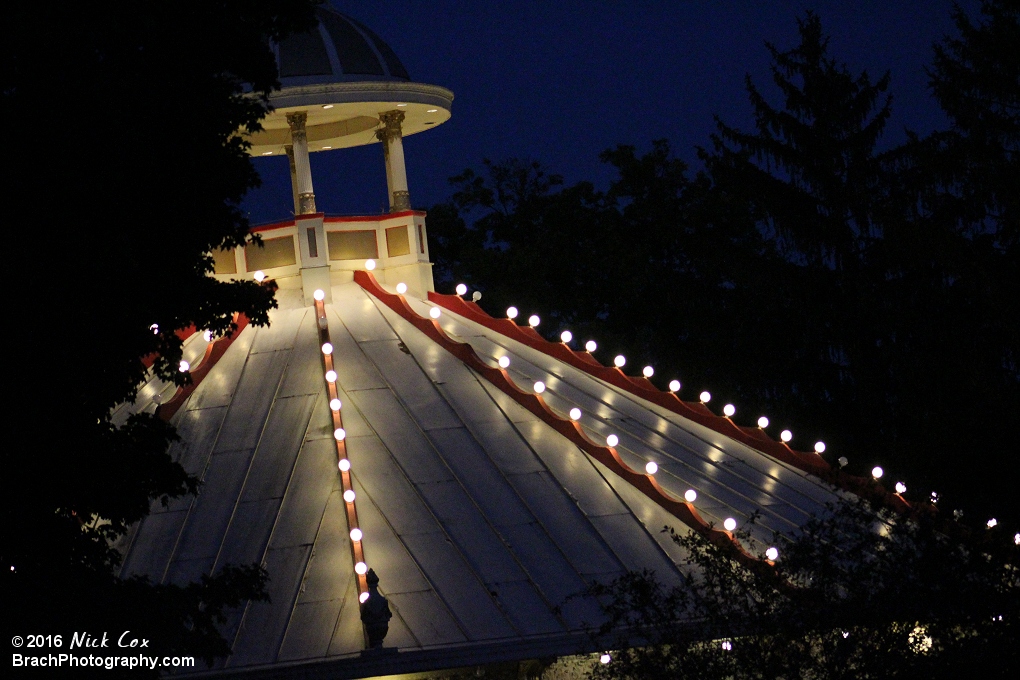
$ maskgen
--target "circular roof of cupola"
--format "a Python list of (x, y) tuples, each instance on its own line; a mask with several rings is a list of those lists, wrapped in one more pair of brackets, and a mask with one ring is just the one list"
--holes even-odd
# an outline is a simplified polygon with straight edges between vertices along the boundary
[(299, 111), (308, 113), (306, 127), (309, 151), (321, 151), (377, 143), (375, 131), (380, 128), (379, 114), (395, 110), (403, 112), (402, 134), (406, 136), (441, 124), (450, 118), (453, 93), (442, 87), (414, 82), (392, 48), (366, 26), (328, 6), (315, 9), (319, 24), (310, 31), (289, 36), (274, 46), (282, 87), (269, 97), (274, 109), (262, 122), (264, 130), (248, 138), (252, 144), (250, 155), (276, 155), (284, 153), (290, 137), (286, 114)]

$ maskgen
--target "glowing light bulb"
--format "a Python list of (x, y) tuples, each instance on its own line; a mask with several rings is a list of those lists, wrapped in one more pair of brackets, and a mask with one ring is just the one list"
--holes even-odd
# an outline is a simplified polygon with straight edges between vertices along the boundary
[(329, 405), (331, 410), (335, 412), (340, 411), (342, 406), (341, 399), (335, 398), (330, 401)]
[(334, 438), (338, 441), (343, 441), (346, 437), (346, 431), (342, 428), (336, 428), (334, 432)]
[(330, 383), (335, 383), (337, 379), (337, 374), (334, 370), (330, 370), (325, 373), (325, 379)]
[(333, 347), (331, 343), (327, 342), (321, 346), (321, 350), (324, 355), (331, 355), (333, 351)]
[(260, 270), (254, 271), (254, 280), (259, 283), (263, 282), (266, 278), (266, 274)]
[(611, 447), (615, 447), (619, 444), (619, 440), (618, 436), (614, 434), (609, 434), (606, 439), (607, 446)]
[(354, 501), (356, 496), (353, 490), (348, 489), (343, 493), (343, 497), (346, 503), (351, 503)]
[(585, 343), (585, 348), (587, 352), (591, 353), (597, 350), (597, 346), (596, 341), (590, 340)]
[(668, 386), (670, 392), (678, 392), (682, 386), (679, 380), (671, 380)]
[(700, 403), (706, 403), (710, 402), (711, 398), (711, 394), (707, 391), (702, 391), (699, 396)]
[(376, 267), (376, 263), (374, 259), (370, 259), (366, 260), (365, 265), (364, 265), (366, 270), (371, 271), (375, 269)]
[(358, 562), (355, 566), (355, 570), (357, 574), (362, 575), (366, 574), (368, 570), (367, 565), (363, 562)]
[(767, 417), (763, 416), (758, 419), (757, 423), (759, 428), (764, 429), (768, 427), (769, 421)]
[(658, 470), (658, 466), (655, 462), (649, 461), (645, 466), (646, 473), (650, 475), (654, 475)]
[(352, 541), (361, 541), (363, 537), (363, 532), (359, 528), (355, 528), (350, 531), (350, 537)]
[(732, 531), (736, 529), (737, 523), (734, 518), (731, 517), (724, 520), (724, 528), (728, 531)]
[(529, 325), (533, 328), (538, 326), (540, 323), (540, 317), (537, 315), (531, 315), (528, 320)]
[(325, 292), (321, 289), (316, 289), (313, 293), (313, 298), (317, 301), (323, 301), (325, 296)]
[(885, 471), (879, 466), (877, 466), (872, 469), (871, 473), (874, 478), (878, 479), (882, 477)]
[(561, 342), (566, 343), (570, 343), (573, 337), (571, 332), (568, 330), (564, 330), (560, 335)]
[(847, 466), (849, 461), (848, 460), (845, 456), (840, 456), (837, 461), (841, 468), (845, 467)]
[(370, 597), (370, 593), (368, 592), (364, 592), (359, 595), (359, 599), (360, 603), (364, 604)]
[(569, 416), (571, 420), (576, 421), (580, 419), (582, 415), (581, 409), (575, 407), (569, 410)]
[(210, 342), (212, 339), (213, 335), (211, 330), (205, 330), (203, 333), (203, 340), (206, 342)]
[(158, 335), (159, 333), (159, 328), (158, 324), (154, 324), (150, 325), (149, 329), (154, 335)]
[(345, 472), (350, 470), (351, 466), (349, 459), (343, 458), (338, 463), (338, 467), (340, 471)]
[(780, 434), (781, 441), (785, 443), (789, 443), (792, 439), (792, 432), (789, 430), (783, 430)]
[(654, 369), (651, 365), (643, 367), (642, 372), (643, 376), (647, 378), (651, 378), (654, 374)]
[(697, 498), (697, 492), (692, 489), (688, 489), (684, 495), (685, 500), (689, 503), (693, 503)]
[(503, 356), (498, 359), (498, 365), (502, 368), (507, 368), (510, 364), (510, 360), (508, 356)]
[(468, 289), (465, 284), (461, 283), (456, 286), (456, 291), (457, 295), (462, 296), (466, 294)]
[(731, 651), (732, 649), (732, 642), (728, 640), (726, 640), (721, 642), (721, 648), (725, 651)]
[(939, 499), (939, 495), (936, 491), (932, 491), (930, 495), (930, 501), (933, 505), (937, 503)]
[(190, 365), (188, 361), (182, 359), (179, 364), (178, 370), (183, 373), (190, 370)]
[(822, 441), (817, 441), (814, 446), (814, 451), (819, 454), (825, 453), (826, 448), (826, 444)]
[(396, 290), (398, 294), (402, 295), (406, 293), (408, 289), (406, 283), (401, 282), (396, 285)]
[(724, 416), (731, 417), (735, 414), (736, 410), (734, 404), (726, 404), (723, 409)]
[(996, 519), (992, 518), (987, 521), (986, 526), (989, 528), (994, 528), (998, 523)]
[(600, 663), (604, 664), (608, 664), (611, 660), (611, 656), (607, 653), (603, 653), (600, 657)]
[(512, 306), (507, 309), (506, 314), (508, 318), (512, 320), (516, 318), (519, 314), (518, 308)]
[(766, 550), (766, 555), (767, 559), (774, 562), (778, 559), (779, 553), (776, 547), (771, 547)]
[(534, 385), (534, 390), (536, 394), (540, 394), (544, 392), (547, 386), (541, 381), (536, 381)]
[(1020, 533), (1016, 533), (1014, 537), (1014, 544), (1016, 545), (1020, 545)]
[(432, 307), (429, 311), (429, 316), (433, 319), (437, 319), (441, 316), (441, 311), (439, 307)]
[(895, 490), (897, 494), (902, 494), (906, 492), (907, 488), (905, 484), (901, 482), (897, 482), (895, 485)]
[(622, 355), (617, 355), (614, 359), (614, 365), (618, 368), (622, 368), (626, 363), (626, 358)]

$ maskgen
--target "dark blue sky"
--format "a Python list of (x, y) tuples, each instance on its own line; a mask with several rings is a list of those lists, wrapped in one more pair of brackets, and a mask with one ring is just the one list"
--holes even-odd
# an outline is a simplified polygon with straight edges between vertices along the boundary
[[(729, 2), (722, 0), (463, 0), (343, 0), (334, 6), (369, 26), (394, 48), (415, 81), (445, 86), (455, 93), (452, 120), (439, 127), (404, 139), (412, 204), (422, 209), (449, 196), (447, 178), (486, 159), (499, 160), (514, 156), (538, 160), (570, 182), (588, 179), (605, 188), (612, 173), (597, 160), (600, 152), (621, 142), (647, 149), (652, 139), (668, 138), (677, 154), (693, 163), (695, 146), (707, 144), (715, 113), (732, 126), (750, 127), (751, 118), (743, 80), (747, 72), (774, 103), (765, 40), (784, 50), (797, 44), (796, 18), (815, 10), (831, 38), (829, 54), (847, 63), (853, 73), (865, 69), (876, 79), (889, 69), (894, 111), (883, 143), (891, 145), (902, 141), (904, 127), (923, 132), (945, 124), (927, 89), (926, 66), (931, 62), (931, 43), (953, 32), (949, 0), (905, 0)], [(371, 146), (312, 154), (317, 205), (328, 213), (379, 213), (386, 201), (381, 146)], [(275, 157), (255, 160), (265, 184), (244, 203), (255, 223), (288, 217), (292, 206), (285, 159)], [(977, 16), (977, 0), (961, 2), (972, 18)]]

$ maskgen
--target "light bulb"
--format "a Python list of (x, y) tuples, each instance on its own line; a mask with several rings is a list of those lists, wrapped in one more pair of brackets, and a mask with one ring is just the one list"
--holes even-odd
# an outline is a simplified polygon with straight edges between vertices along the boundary
[(337, 379), (337, 374), (334, 370), (330, 370), (325, 373), (325, 379), (330, 383), (335, 383)]
[(825, 453), (826, 448), (826, 444), (822, 441), (817, 441), (814, 446), (814, 451), (819, 454)]
[(518, 316), (519, 312), (517, 308), (512, 306), (507, 309), (506, 314), (509, 319), (513, 320)]
[(840, 456), (837, 461), (841, 468), (845, 467), (847, 466), (849, 461), (848, 460), (845, 456)]
[(441, 316), (441, 311), (439, 307), (432, 307), (429, 311), (429, 316), (433, 319), (437, 319)]
[(154, 324), (150, 325), (149, 329), (154, 335), (158, 335), (159, 333), (159, 328), (158, 324)]
[(907, 488), (905, 484), (901, 482), (897, 482), (895, 485), (895, 490), (897, 494), (902, 494), (906, 492)]
[(408, 289), (406, 283), (401, 282), (397, 284), (396, 289), (398, 294), (402, 295), (406, 293)]
[(614, 434), (609, 434), (606, 439), (607, 446), (611, 447), (615, 447), (619, 444), (619, 440), (618, 436)]
[(338, 467), (340, 471), (345, 472), (350, 470), (351, 466), (349, 459), (343, 458), (338, 463)]
[(1014, 544), (1016, 545), (1020, 545), (1020, 533), (1016, 533), (1014, 537)]
[(768, 427), (769, 421), (767, 417), (763, 416), (758, 419), (757, 423), (760, 429), (764, 429)]
[(330, 409), (335, 412), (340, 410), (342, 406), (341, 400), (337, 398), (333, 398), (329, 403)]
[(692, 489), (688, 489), (684, 495), (685, 500), (689, 503), (693, 503), (697, 499), (697, 495), (696, 491)]
[(366, 574), (368, 570), (367, 565), (363, 562), (358, 562), (355, 566), (355, 570), (357, 574), (362, 575)]
[(528, 320), (529, 325), (533, 328), (538, 326), (540, 323), (540, 317), (537, 315), (531, 315)]
[(572, 333), (568, 330), (564, 330), (560, 335), (561, 342), (566, 343), (570, 343), (572, 339)]
[(368, 592), (364, 592), (359, 595), (359, 599), (360, 603), (364, 604), (370, 597), (370, 593)]
[(313, 293), (313, 298), (317, 301), (323, 301), (325, 296), (325, 292), (321, 289), (316, 289)]
[(254, 272), (254, 280), (260, 283), (266, 279), (266, 275), (262, 270), (258, 270)]
[(884, 471), (880, 466), (875, 466), (871, 472), (872, 476), (876, 479), (882, 478)]
[(989, 528), (994, 528), (998, 523), (996, 519), (992, 518), (987, 521), (986, 526)]
[(569, 416), (571, 420), (576, 421), (580, 419), (582, 415), (581, 409), (575, 407), (569, 410)]
[(374, 259), (368, 259), (365, 263), (365, 269), (369, 271), (373, 271), (376, 267), (376, 263)]
[(672, 380), (669, 384), (669, 391), (674, 393), (680, 391), (682, 386), (679, 380)]
[(540, 394), (544, 392), (547, 386), (541, 381), (536, 381), (534, 385), (534, 390), (536, 394)]
[(502, 368), (506, 368), (510, 365), (510, 361), (509, 357), (504, 355), (498, 359), (498, 365)]
[(643, 376), (647, 378), (651, 378), (654, 374), (654, 369), (651, 365), (643, 367), (642, 372)]
[(203, 333), (203, 338), (205, 342), (210, 342), (212, 339), (213, 335), (211, 330), (205, 330)]
[(699, 400), (703, 403), (708, 403), (711, 399), (711, 394), (707, 391), (702, 391), (699, 396)]
[(327, 342), (321, 346), (321, 350), (324, 355), (331, 355), (333, 351), (333, 347), (331, 343)]
[(190, 365), (188, 361), (182, 359), (179, 364), (179, 369), (178, 367), (179, 372), (186, 372), (190, 370)]
[(735, 406), (732, 404), (726, 404), (723, 409), (724, 415), (728, 417), (732, 417), (735, 413)]
[(783, 430), (780, 434), (780, 439), (785, 443), (789, 443), (792, 439), (792, 432), (789, 430)]
[(334, 432), (334, 436), (337, 441), (343, 441), (346, 437), (346, 431), (342, 428), (336, 428)]
[(654, 475), (658, 470), (658, 466), (655, 462), (649, 461), (645, 466), (646, 473), (650, 475)]
[(626, 363), (626, 358), (622, 355), (617, 355), (614, 359), (614, 365), (618, 368), (622, 368)]
[(767, 559), (774, 562), (778, 559), (779, 553), (776, 547), (771, 547), (766, 550), (766, 555)]
[(456, 294), (462, 296), (466, 294), (468, 289), (465, 284), (461, 283), (456, 286)]
[(343, 497), (346, 503), (351, 503), (354, 501), (356, 496), (353, 490), (348, 489), (343, 493)]
[(585, 343), (585, 348), (587, 352), (591, 353), (597, 350), (597, 346), (596, 341), (590, 340)]
[(361, 529), (357, 528), (353, 528), (350, 532), (350, 537), (352, 541), (361, 541), (363, 537), (363, 533)]
[(731, 517), (724, 520), (724, 528), (728, 531), (732, 531), (736, 529), (737, 523), (734, 518)]
[(608, 664), (611, 660), (611, 656), (607, 653), (603, 653), (600, 657), (600, 663), (604, 664)]

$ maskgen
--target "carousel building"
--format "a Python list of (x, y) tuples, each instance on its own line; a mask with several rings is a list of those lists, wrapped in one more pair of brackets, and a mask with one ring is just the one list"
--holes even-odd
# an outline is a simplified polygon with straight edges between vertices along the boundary
[[(317, 30), (289, 38), (276, 47), (283, 88), (271, 97), (275, 110), (252, 141), (251, 154), (289, 156), (295, 218), (256, 229), (263, 243), (214, 254), (217, 279), (275, 279), (279, 304), (268, 327), (251, 327), (242, 316), (234, 335), (214, 339), (199, 329), (185, 340), (185, 359), (194, 383), (183, 390), (153, 378), (116, 419), (144, 409), (169, 419), (182, 435), (171, 454), (203, 483), (198, 495), (155, 507), (124, 541), (123, 575), (141, 574), (161, 583), (189, 583), (231, 564), (263, 564), (270, 576), (270, 602), (251, 602), (235, 612), (224, 629), (233, 653), (206, 672), (222, 676), (351, 678), (507, 670), (515, 677), (566, 677), (590, 665), (588, 629), (602, 620), (598, 603), (582, 593), (591, 581), (608, 582), (630, 570), (651, 569), (666, 586), (681, 583), (686, 557), (662, 527), (695, 532), (732, 545), (739, 559), (759, 564), (777, 560), (774, 532), (789, 534), (840, 495), (819, 452), (796, 452), (762, 420), (713, 404), (709, 393), (685, 402), (675, 381), (666, 392), (652, 385), (653, 367), (632, 367), (622, 355), (609, 368), (593, 359), (594, 341), (556, 328), (556, 341), (545, 340), (541, 319), (513, 308), (501, 319), (487, 315), (465, 291), (437, 295), (432, 280), (425, 214), (412, 208), (401, 137), (423, 132), (450, 119), (453, 94), (442, 87), (413, 82), (390, 46), (356, 20), (322, 7)], [(334, 218), (317, 211), (308, 154), (379, 143), (391, 211), (381, 215)]]

